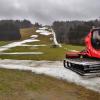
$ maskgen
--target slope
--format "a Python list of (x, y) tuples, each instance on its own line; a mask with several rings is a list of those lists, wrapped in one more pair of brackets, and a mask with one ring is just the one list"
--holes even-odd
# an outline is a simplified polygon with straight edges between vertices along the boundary
[[(33, 27), (34, 28), (28, 28), (20, 30), (22, 31), (21, 36), (22, 36), (22, 40), (18, 41), (19, 42), (14, 42), (11, 44), (9, 44), (0, 48), (1, 53), (0, 54), (0, 58), (7, 59), (13, 59), (30, 60), (61, 60), (64, 58), (64, 54), (67, 50), (65, 49), (68, 48), (68, 50), (77, 48), (75, 49), (80, 50), (84, 48), (82, 46), (78, 46), (64, 45), (63, 43), (62, 47), (58, 48), (55, 44), (54, 41), (54, 39), (55, 41), (54, 36), (52, 32), (48, 27), (44, 28), (45, 27), (37, 29)], [(24, 39), (27, 37), (29, 37), (28, 39)], [(29, 35), (26, 35), (27, 34)]]

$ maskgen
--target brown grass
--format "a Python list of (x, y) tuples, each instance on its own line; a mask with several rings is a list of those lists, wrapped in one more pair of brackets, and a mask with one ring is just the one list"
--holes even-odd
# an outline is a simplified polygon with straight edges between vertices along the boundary
[(29, 72), (25, 72), (21, 71), (13, 70), (0, 69), (0, 100), (100, 100), (100, 94), (89, 90), (84, 88), (80, 86), (78, 86), (72, 83), (69, 83), (65, 81), (56, 79), (48, 76), (42, 75), (37, 75), (33, 73)]
[(26, 28), (20, 29), (21, 39), (26, 39), (30, 37), (31, 35), (36, 34), (35, 30), (36, 32), (36, 28), (34, 27), (31, 28)]

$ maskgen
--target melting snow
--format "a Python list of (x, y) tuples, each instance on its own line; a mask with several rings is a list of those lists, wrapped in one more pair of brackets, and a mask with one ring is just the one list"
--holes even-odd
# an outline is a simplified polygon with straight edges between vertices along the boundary
[(62, 47), (61, 44), (58, 43), (56, 38), (56, 34), (52, 29), (53, 38), (54, 44), (60, 47)]
[(17, 42), (14, 42), (7, 45), (3, 46), (0, 47), (0, 52), (7, 50), (13, 47), (20, 46), (25, 43), (38, 41), (41, 41), (33, 38), (32, 38), (30, 39), (29, 39)]
[(0, 53), (0, 55), (24, 55), (35, 54), (33, 55), (37, 54), (35, 55), (39, 54), (43, 54), (43, 52), (14, 52), (12, 53)]
[(45, 30), (49, 28), (46, 27), (41, 27), (43, 28), (39, 28), (39, 30)]
[(57, 41), (55, 32), (54, 32), (52, 28), (51, 31), (52, 32), (50, 32), (45, 29), (49, 29), (45, 27), (42, 28), (38, 28), (40, 29), (36, 30), (37, 33), (44, 35), (48, 35), (53, 34), (53, 38), (54, 44), (60, 47), (62, 47), (61, 44), (60, 45)]
[(39, 33), (43, 35), (49, 35), (53, 33), (49, 32), (45, 32), (47, 31)]
[(33, 35), (29, 37), (33, 38), (37, 38), (39, 36), (37, 35)]
[(73, 72), (63, 67), (63, 65), (61, 61), (39, 61), (23, 60), (0, 60), (0, 67), (3, 68), (12, 69), (27, 70), (34, 72), (38, 74), (44, 74), (52, 76), (57, 78), (66, 80), (67, 81), (72, 82), (85, 87), (96, 91), (100, 92), (100, 77), (88, 78), (84, 78)]
[(48, 46), (44, 44), (38, 45), (31, 45), (23, 44), (20, 46), (29, 46), (30, 47), (31, 46), (35, 47), (44, 46)]
[(53, 34), (51, 32), (44, 30), (36, 30), (37, 33), (44, 35), (48, 35)]
[(80, 51), (74, 50), (70, 50), (69, 51), (74, 52), (78, 52)]

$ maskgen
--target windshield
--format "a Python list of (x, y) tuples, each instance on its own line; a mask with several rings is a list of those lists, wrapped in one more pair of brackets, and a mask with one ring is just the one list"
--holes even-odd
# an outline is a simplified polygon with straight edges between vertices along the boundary
[(93, 31), (92, 40), (92, 44), (95, 49), (100, 49), (100, 29), (96, 30)]

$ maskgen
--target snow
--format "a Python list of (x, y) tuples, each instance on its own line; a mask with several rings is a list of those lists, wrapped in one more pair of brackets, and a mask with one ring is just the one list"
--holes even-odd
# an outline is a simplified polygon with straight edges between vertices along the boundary
[(42, 32), (39, 34), (44, 35), (49, 35), (53, 33), (49, 32), (45, 31), (46, 32)]
[(53, 34), (51, 32), (44, 30), (36, 30), (36, 32), (42, 35), (48, 35)]
[(47, 36), (53, 33), (46, 30), (49, 28), (45, 27), (41, 27), (43, 28), (39, 28), (39, 29), (35, 31), (38, 33), (42, 35), (46, 35)]
[(45, 30), (49, 28), (46, 27), (43, 27), (39, 28), (39, 30)]
[(74, 52), (78, 52), (80, 51), (74, 50), (70, 50), (69, 51)]
[(68, 81), (68, 82), (72, 82), (79, 85), (86, 87), (86, 88), (100, 92), (100, 77), (88, 78), (86, 78), (82, 77), (75, 73), (71, 71), (70, 70), (63, 67), (63, 63), (60, 61), (40, 61), (24, 60), (0, 60), (0, 68), (14, 69), (23, 70), (31, 71), (37, 74), (43, 74), (58, 78), (58, 79), (62, 79)]
[(60, 47), (62, 47), (61, 44), (60, 45), (57, 41), (55, 32), (52, 30), (53, 38), (54, 44)]
[(29, 39), (27, 39), (22, 41), (14, 42), (7, 45), (3, 46), (0, 47), (0, 52), (7, 50), (13, 47), (20, 46), (25, 43), (33, 42), (40, 41), (40, 40), (33, 38)]
[(42, 35), (48, 35), (53, 34), (53, 38), (54, 44), (60, 47), (62, 47), (61, 44), (60, 45), (57, 41), (55, 32), (54, 32), (52, 28), (51, 31), (52, 32), (50, 32), (45, 29), (49, 29), (45, 27), (42, 28), (38, 28), (40, 29), (36, 30), (36, 32)]
[(37, 38), (39, 36), (37, 35), (33, 35), (29, 37), (33, 38)]
[(35, 54), (33, 55), (37, 54), (35, 55), (39, 54), (43, 54), (43, 52), (14, 52), (12, 53), (0, 53), (0, 55), (28, 55)]
[(37, 47), (46, 46), (48, 46), (44, 44), (38, 45), (31, 45), (23, 44), (20, 46), (26, 46), (31, 47), (29, 46), (33, 47)]

